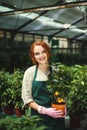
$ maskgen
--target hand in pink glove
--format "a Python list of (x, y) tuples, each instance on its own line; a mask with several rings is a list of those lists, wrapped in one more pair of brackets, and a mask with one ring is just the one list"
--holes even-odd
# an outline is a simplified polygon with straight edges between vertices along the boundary
[(54, 118), (58, 118), (62, 117), (62, 113), (63, 114), (62, 110), (56, 110), (56, 108), (46, 108), (42, 106), (39, 106), (38, 108), (38, 112), (41, 114), (48, 115)]

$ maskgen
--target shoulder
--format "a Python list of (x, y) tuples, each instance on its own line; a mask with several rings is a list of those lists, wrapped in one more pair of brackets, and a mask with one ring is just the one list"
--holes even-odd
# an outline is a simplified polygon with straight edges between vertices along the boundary
[(37, 65), (32, 65), (34, 66), (31, 66), (27, 69), (25, 70), (25, 74), (33, 74), (35, 72), (36, 66)]
[(27, 69), (26, 69), (25, 73), (29, 73), (27, 72), (31, 73), (35, 71), (36, 67), (36, 65), (32, 65), (34, 66), (31, 66)]

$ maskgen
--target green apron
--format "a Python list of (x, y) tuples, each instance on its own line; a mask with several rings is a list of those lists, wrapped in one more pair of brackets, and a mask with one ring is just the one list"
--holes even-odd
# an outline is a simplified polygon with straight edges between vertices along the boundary
[[(35, 72), (34, 77), (32, 84), (32, 96), (34, 100), (36, 103), (45, 107), (51, 107), (51, 99), (48, 91), (46, 85), (47, 81), (37, 81), (35, 80), (37, 75), (38, 67), (37, 65)], [(31, 110), (31, 116), (36, 115), (40, 117), (41, 118), (43, 119), (37, 123), (39, 124), (36, 125), (40, 126), (43, 125), (47, 126), (47, 129), (44, 130), (65, 130), (64, 127), (64, 119), (59, 119), (61, 118), (56, 119), (49, 117), (51, 116), (39, 114), (36, 110), (32, 109)]]

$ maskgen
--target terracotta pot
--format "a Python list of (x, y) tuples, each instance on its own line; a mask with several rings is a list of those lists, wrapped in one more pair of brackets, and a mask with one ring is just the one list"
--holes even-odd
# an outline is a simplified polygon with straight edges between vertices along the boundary
[(15, 108), (15, 112), (18, 117), (22, 116), (20, 115), (25, 115), (25, 110), (21, 110), (20, 108)]
[(17, 108), (15, 108), (15, 112), (18, 117), (19, 117), (23, 114), (22, 113), (21, 109)]
[(3, 110), (6, 115), (12, 115), (13, 113), (13, 106), (5, 106), (4, 105)]
[(52, 104), (52, 108), (56, 108), (58, 110), (62, 110), (63, 112), (62, 116), (66, 115), (65, 114), (65, 112), (66, 104)]

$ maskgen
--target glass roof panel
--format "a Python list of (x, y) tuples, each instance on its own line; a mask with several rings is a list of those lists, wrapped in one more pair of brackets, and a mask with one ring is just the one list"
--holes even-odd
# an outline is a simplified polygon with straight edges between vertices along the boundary
[(13, 11), (13, 9), (7, 7), (1, 6), (0, 7), (0, 12), (4, 12)]

